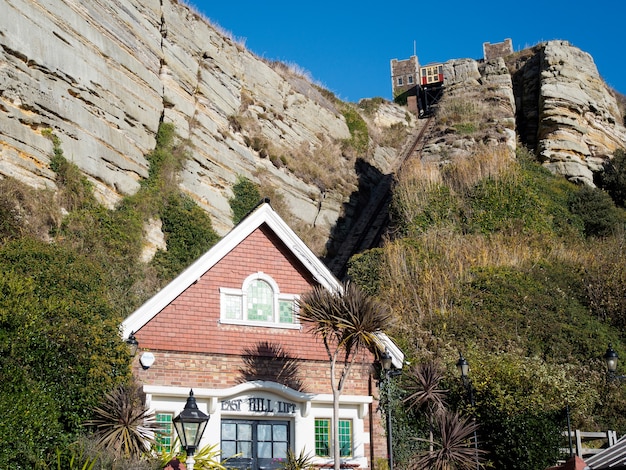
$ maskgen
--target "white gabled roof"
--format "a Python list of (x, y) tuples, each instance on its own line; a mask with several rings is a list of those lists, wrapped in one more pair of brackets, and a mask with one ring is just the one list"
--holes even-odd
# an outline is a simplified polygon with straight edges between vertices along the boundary
[(268, 202), (263, 202), (208, 251), (154, 296), (122, 322), (122, 336), (125, 340), (131, 333), (139, 330), (191, 285), (195, 282), (261, 225), (266, 224), (286, 246), (311, 274), (318, 283), (328, 289), (333, 290), (341, 290), (341, 283), (272, 208)]

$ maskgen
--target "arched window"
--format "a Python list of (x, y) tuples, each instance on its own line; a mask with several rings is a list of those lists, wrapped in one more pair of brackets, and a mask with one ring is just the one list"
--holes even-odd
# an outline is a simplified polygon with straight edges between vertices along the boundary
[(269, 276), (261, 272), (250, 275), (243, 283), (241, 289), (220, 288), (221, 306), (221, 322), (253, 325), (258, 326), (268, 326), (290, 328), (299, 328), (296, 312), (296, 301), (298, 296), (294, 294), (285, 294), (280, 292), (278, 284)]

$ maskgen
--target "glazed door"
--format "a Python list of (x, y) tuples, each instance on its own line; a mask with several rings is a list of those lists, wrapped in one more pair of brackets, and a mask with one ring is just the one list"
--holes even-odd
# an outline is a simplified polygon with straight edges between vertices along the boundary
[(222, 461), (227, 460), (225, 466), (245, 470), (270, 470), (279, 468), (287, 456), (287, 451), (290, 447), (290, 430), (288, 421), (240, 420), (223, 419), (221, 423), (221, 441)]

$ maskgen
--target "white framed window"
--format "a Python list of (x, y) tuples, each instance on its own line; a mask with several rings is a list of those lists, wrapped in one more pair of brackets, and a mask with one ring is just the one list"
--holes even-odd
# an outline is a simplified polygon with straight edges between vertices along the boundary
[(414, 76), (410, 75), (408, 77), (408, 84), (413, 84), (413, 77)]
[(397, 80), (397, 85), (399, 86), (403, 86), (403, 77), (398, 77)]
[(271, 277), (261, 271), (246, 277), (240, 289), (228, 288), (220, 288), (221, 323), (227, 323), (286, 328), (300, 328), (297, 316), (297, 303), (298, 295), (281, 293), (278, 285)]

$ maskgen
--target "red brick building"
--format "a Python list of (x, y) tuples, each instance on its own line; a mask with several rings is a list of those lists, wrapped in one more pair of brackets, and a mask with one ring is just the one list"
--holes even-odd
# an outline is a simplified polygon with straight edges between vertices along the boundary
[[(175, 438), (170, 420), (183, 409), (189, 390), (193, 389), (199, 408), (211, 416), (201, 444), (218, 444), (224, 459), (236, 455), (228, 464), (253, 470), (278, 468), (288, 449), (312, 455), (319, 464), (332, 463), (332, 392), (330, 387), (328, 358), (323, 345), (298, 321), (296, 299), (317, 284), (335, 290), (341, 284), (274, 211), (269, 204), (264, 202), (209, 251), (123, 322), (124, 339), (133, 332), (139, 343), (139, 352), (134, 365), (134, 373), (143, 386), (150, 407), (168, 432), (159, 437), (159, 445), (169, 450)], [(384, 430), (377, 407), (377, 390), (373, 356), (366, 352), (358, 358), (340, 402), (340, 439), (342, 462), (364, 468), (387, 456)], [(381, 334), (381, 347), (387, 347), (399, 369), (402, 365), (403, 355), (386, 336)]]

